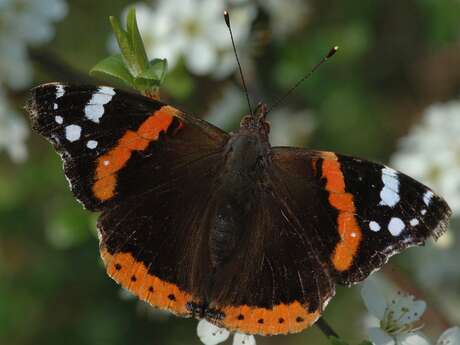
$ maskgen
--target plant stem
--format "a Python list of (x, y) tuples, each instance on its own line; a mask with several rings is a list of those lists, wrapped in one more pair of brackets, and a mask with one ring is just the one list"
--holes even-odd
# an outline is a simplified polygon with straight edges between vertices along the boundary
[(334, 337), (339, 338), (339, 336), (331, 327), (322, 317), (320, 317), (315, 324), (323, 333), (327, 338), (332, 337)]

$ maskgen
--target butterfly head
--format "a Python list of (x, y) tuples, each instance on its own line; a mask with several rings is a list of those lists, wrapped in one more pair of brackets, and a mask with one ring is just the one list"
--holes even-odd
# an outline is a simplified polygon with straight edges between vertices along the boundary
[(243, 117), (240, 123), (240, 131), (257, 132), (263, 136), (268, 138), (268, 135), (270, 131), (270, 124), (266, 120), (266, 116), (268, 112), (268, 108), (266, 104), (262, 103), (259, 103), (252, 114), (247, 115)]

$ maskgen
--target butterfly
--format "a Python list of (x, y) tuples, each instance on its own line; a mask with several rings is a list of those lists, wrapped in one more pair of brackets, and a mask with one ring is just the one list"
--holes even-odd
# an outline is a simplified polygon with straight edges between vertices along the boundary
[(312, 325), (320, 316), (333, 296), (337, 284), (348, 286), (361, 281), (385, 264), (390, 257), (408, 247), (422, 244), (430, 237), (438, 238), (446, 229), (451, 212), (446, 202), (429, 188), (409, 177), (384, 165), (336, 153), (289, 147), (271, 147), (268, 137), (270, 126), (266, 119), (267, 107), (261, 103), (252, 114), (243, 117), (239, 129), (233, 133), (227, 133), (212, 125), (162, 102), (106, 86), (84, 86), (50, 83), (34, 88), (28, 106), (33, 128), (52, 143), (64, 162), (64, 170), (74, 196), (88, 211), (99, 212), (98, 227), (101, 256), (109, 276), (144, 301), (183, 317), (204, 318), (215, 325), (247, 334), (273, 335), (298, 332)]

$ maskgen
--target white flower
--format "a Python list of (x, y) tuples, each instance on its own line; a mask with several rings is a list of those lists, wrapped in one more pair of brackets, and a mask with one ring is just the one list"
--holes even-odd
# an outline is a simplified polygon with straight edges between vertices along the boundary
[[(432, 105), (424, 113), (420, 123), (414, 126), (406, 137), (401, 139), (398, 152), (392, 158), (393, 166), (433, 188), (446, 199), (453, 211), (453, 216), (459, 219), (460, 215), (460, 101), (456, 100), (445, 103)], [(460, 259), (460, 239), (456, 231), (449, 231), (436, 244), (428, 243), (425, 251), (415, 251), (409, 255), (413, 261), (415, 270), (419, 279), (419, 283), (429, 288), (437, 295), (443, 296), (438, 303), (445, 304), (443, 309), (454, 310), (454, 304), (460, 305), (460, 298), (458, 293), (460, 272), (457, 264)], [(458, 222), (451, 222), (451, 227), (455, 227)]]
[[(215, 345), (224, 342), (230, 336), (230, 332), (224, 328), (220, 328), (214, 325), (203, 319), (198, 323), (197, 330), (197, 334), (201, 341), (206, 345)], [(236, 333), (233, 339), (233, 345), (256, 345), (255, 337), (251, 335)]]
[(276, 108), (274, 111), (269, 113), (269, 122), (271, 123), (270, 140), (272, 146), (296, 146), (301, 147), (306, 145), (311, 134), (315, 126), (313, 120), (308, 111), (304, 110), (300, 111), (294, 111), (287, 108)]
[(12, 110), (4, 94), (2, 89), (0, 89), (0, 150), (5, 149), (13, 161), (17, 163), (22, 162), (27, 158), (27, 152), (25, 144), (25, 141), (28, 135), (28, 130), (23, 119), (19, 117), (19, 114)]
[(361, 291), (361, 295), (369, 312), (378, 320), (378, 324), (374, 327), (369, 327), (368, 332), (372, 342), (376, 345), (430, 345), (425, 336), (413, 325), (420, 319), (426, 308), (426, 304), (424, 301), (414, 300), (414, 297), (400, 292), (383, 294), (373, 282), (367, 280), (363, 285)]
[(40, 1), (30, 0), (4, 0), (0, 2), (0, 83), (4, 83), (10, 87), (16, 89), (25, 87), (31, 80), (32, 71), (27, 54), (27, 46), (41, 44), (50, 40), (54, 34), (54, 30), (51, 24), (63, 18), (67, 12), (67, 4), (62, 0), (44, 0)]
[(14, 89), (19, 89), (24, 87), (31, 82), (32, 70), (31, 65), (28, 59), (26, 46), (21, 41), (17, 41), (13, 39), (8, 39), (10, 38), (2, 32), (0, 34), (0, 84), (3, 83)]
[(275, 39), (281, 39), (300, 28), (307, 18), (309, 8), (306, 0), (265, 0), (260, 2), (260, 5), (269, 15), (272, 34)]
[(203, 319), (198, 323), (197, 330), (197, 334), (201, 341), (206, 345), (215, 345), (223, 342), (229, 338), (230, 332), (227, 330), (216, 326)]
[(430, 186), (446, 199), (453, 211), (454, 216), (460, 216), (460, 176), (459, 172), (460, 166), (460, 101), (452, 101), (447, 103), (433, 105), (426, 110), (420, 123), (415, 126), (406, 137), (401, 140), (399, 149), (392, 159), (392, 165), (400, 170)]
[[(180, 58), (183, 58), (188, 69), (198, 75), (210, 75), (217, 78), (224, 77), (235, 70), (236, 65), (228, 32), (223, 17), (223, 13), (225, 9), (223, 1), (209, 0), (159, 0), (154, 8), (141, 3), (135, 5), (139, 29), (144, 41), (147, 53), (152, 58), (167, 58), (170, 69), (174, 67)], [(232, 27), (235, 39), (237, 45), (245, 43), (249, 37), (252, 22), (256, 14), (256, 7), (245, 1), (241, 6), (231, 9), (231, 15)]]
[(460, 345), (460, 327), (453, 327), (448, 329), (439, 337), (439, 338), (436, 344), (437, 345)]
[(255, 336), (243, 334), (239, 333), (234, 334), (233, 345), (256, 345)]

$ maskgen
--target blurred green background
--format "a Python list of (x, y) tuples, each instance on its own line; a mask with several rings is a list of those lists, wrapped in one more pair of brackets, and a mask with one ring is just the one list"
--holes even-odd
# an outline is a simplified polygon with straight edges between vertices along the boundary
[[(338, 54), (298, 88), (270, 117), (277, 142), (335, 151), (384, 162), (408, 150), (403, 141), (424, 119), (430, 106), (458, 100), (460, 88), (460, 2), (456, 0), (346, 1), (309, 0), (305, 1), (285, 0), (252, 2), (241, 0), (227, 4), (232, 11), (252, 11), (250, 19), (233, 20), (234, 31), (241, 25), (246, 31), (237, 42), (253, 104), (260, 100), (271, 104), (311, 68), (334, 45), (341, 46)], [(71, 195), (62, 171), (61, 161), (49, 144), (35, 133), (29, 133), (21, 143), (0, 138), (0, 195), (0, 344), (16, 345), (23, 344), (199, 344), (194, 320), (181, 319), (152, 311), (124, 293), (106, 274), (100, 260), (95, 229), (96, 216), (84, 211)], [(23, 109), (29, 87), (41, 83), (55, 80), (80, 83), (98, 83), (88, 76), (89, 69), (109, 54), (113, 46), (108, 15), (121, 18), (123, 11), (133, 2), (121, 0), (48, 0), (26, 1), (2, 0), (0, 6), (0, 68), (14, 76), (30, 69), (30, 80), (18, 86), (0, 76), (1, 89), (8, 106), (0, 107), (4, 117), (13, 116), (26, 134), (30, 129)], [(424, 320), (426, 333), (435, 336), (449, 325), (459, 322), (460, 268), (454, 267), (444, 272), (459, 251), (457, 209), (454, 209), (454, 222), (447, 240), (440, 245), (414, 249), (393, 259), (384, 273), (386, 279), (426, 300), (430, 309)], [(192, 67), (187, 52), (178, 55), (162, 90), (162, 98), (178, 108), (209, 120), (229, 130), (234, 129), (247, 108), (232, 59), (228, 71), (217, 76), (213, 74), (221, 61), (203, 71)], [(326, 311), (325, 318), (343, 338), (356, 343), (365, 337), (365, 311), (356, 289), (341, 289)], [(16, 32), (35, 30), (33, 16), (41, 16), (50, 22), (51, 31), (45, 40), (24, 42), (23, 62), (14, 66), (8, 63), (8, 54), (13, 54), (8, 45), (22, 39)], [(314, 327), (300, 334), (257, 339), (259, 344), (327, 344), (325, 337)], [(211, 1), (189, 1), (190, 25), (207, 24), (206, 8)], [(454, 135), (432, 145), (452, 151), (458, 168), (460, 164), (460, 146)], [(433, 173), (424, 181), (443, 195), (443, 178)], [(155, 53), (155, 42), (148, 42), (157, 32), (148, 32), (148, 17), (140, 25), (148, 47)], [(7, 145), (24, 145), (28, 154), (15, 159)], [(230, 39), (224, 30), (216, 45), (227, 52)], [(459, 128), (460, 106), (452, 110), (456, 115), (445, 127)], [(435, 267), (425, 272), (421, 256), (429, 256)], [(65, 8), (52, 20), (46, 15), (58, 5)], [(147, 1), (143, 3), (154, 13), (162, 1)], [(460, 196), (459, 184), (450, 187), (452, 201)], [(6, 138), (10, 130), (1, 126), (8, 122), (0, 117), (0, 135)], [(192, 25), (184, 35), (201, 35)], [(433, 164), (428, 153), (420, 164)], [(449, 178), (454, 180), (459, 173), (455, 166)], [(171, 1), (169, 6), (182, 6), (180, 1)], [(19, 17), (21, 11), (28, 12), (29, 17)], [(404, 161), (396, 167), (404, 170)], [(169, 23), (174, 26), (174, 15)]]

